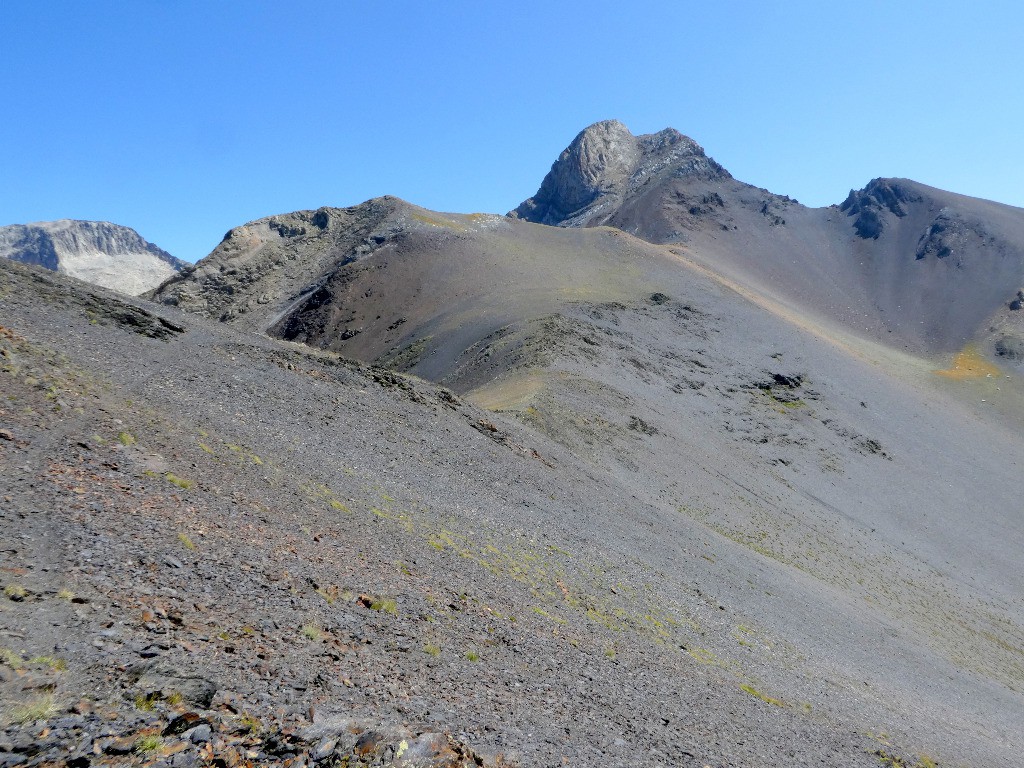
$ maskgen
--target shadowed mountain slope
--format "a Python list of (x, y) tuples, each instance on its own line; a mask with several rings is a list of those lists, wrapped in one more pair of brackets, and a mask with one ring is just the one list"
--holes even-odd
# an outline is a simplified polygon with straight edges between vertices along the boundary
[(688, 138), (672, 130), (634, 138), (622, 124), (610, 120), (585, 129), (555, 162), (536, 195), (509, 216), (566, 227), (613, 226), (652, 242), (680, 244), (698, 261), (755, 289), (777, 297), (825, 321), (836, 320), (859, 333), (921, 353), (952, 352), (974, 339), (995, 342), (986, 332), (990, 319), (1007, 307), (1024, 284), (1024, 210), (953, 194), (903, 179), (877, 179), (838, 206), (810, 210), (793, 200), (735, 180)]
[(38, 265), (107, 288), (132, 295), (136, 295), (152, 289), (188, 264), (145, 240), (131, 228), (104, 222), (60, 220), (58, 221), (0, 227), (0, 256), (24, 263)]

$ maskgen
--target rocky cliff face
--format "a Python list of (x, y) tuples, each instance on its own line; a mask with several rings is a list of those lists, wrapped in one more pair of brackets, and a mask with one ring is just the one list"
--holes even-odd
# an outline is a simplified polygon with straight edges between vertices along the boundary
[(0, 227), (0, 256), (24, 263), (36, 265), (127, 294), (136, 295), (155, 287), (188, 265), (144, 239), (133, 229), (111, 223), (73, 220), (57, 221)]
[(535, 196), (523, 202), (510, 216), (537, 223), (567, 226), (581, 226), (590, 223), (603, 212), (610, 212), (626, 197), (653, 179), (666, 174), (691, 176), (712, 179), (729, 177), (728, 173), (705, 153), (697, 143), (672, 128), (653, 134), (635, 136), (621, 122), (610, 120), (591, 125), (579, 134), (553, 165)]

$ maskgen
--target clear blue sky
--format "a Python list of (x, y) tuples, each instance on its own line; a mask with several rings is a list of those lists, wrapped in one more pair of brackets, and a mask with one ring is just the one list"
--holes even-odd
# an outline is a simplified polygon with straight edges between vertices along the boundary
[(518, 3), (327, 0), (229, 2), (225, 0), (0, 0), (0, 225), (69, 217), (124, 223), (179, 257), (194, 261), (209, 252), (229, 228), (262, 216), (321, 205), (349, 205), (386, 193), (438, 210), (505, 212), (533, 193), (558, 153), (589, 123), (618, 118), (639, 134), (672, 126), (695, 139), (738, 178), (813, 205), (830, 205), (876, 176), (903, 176), (955, 191), (1024, 207), (1024, 4), (1016, 2), (772, 2), (633, 2), (522, 0)]

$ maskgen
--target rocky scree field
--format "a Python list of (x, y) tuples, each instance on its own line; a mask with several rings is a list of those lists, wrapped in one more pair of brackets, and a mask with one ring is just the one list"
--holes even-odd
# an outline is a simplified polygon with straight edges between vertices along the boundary
[[(688, 514), (636, 493), (637, 483), (575, 454), (565, 437), (516, 416), (491, 413), (422, 380), (97, 291), (17, 265), (3, 265), (3, 527), (12, 533), (3, 553), (2, 676), (5, 728), (0, 744), (3, 763), (140, 764), (340, 763), (377, 765), (556, 764), (601, 760), (614, 764), (708, 765), (929, 763), (938, 746), (997, 765), (1001, 747), (968, 730), (934, 738), (878, 691), (862, 692), (827, 659), (815, 658), (765, 620), (764, 597), (733, 601), (745, 588), (753, 596), (789, 585), (806, 602), (813, 591), (800, 575)], [(625, 434), (652, 441), (665, 425), (643, 414), (625, 424)], [(593, 323), (629, 313), (607, 306), (573, 320)], [(782, 401), (801, 382), (769, 380)], [(643, 312), (687, 310), (654, 302)]]

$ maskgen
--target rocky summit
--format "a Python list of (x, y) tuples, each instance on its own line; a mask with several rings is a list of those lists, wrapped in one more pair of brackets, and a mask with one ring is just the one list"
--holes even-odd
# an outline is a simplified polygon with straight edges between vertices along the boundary
[(687, 176), (709, 180), (729, 178), (729, 174), (705, 153), (695, 141), (670, 128), (654, 134), (636, 137), (620, 122), (612, 120), (596, 123), (581, 132), (555, 162), (536, 195), (522, 203), (510, 216), (538, 223), (568, 226), (575, 226), (601, 220), (610, 214), (626, 199), (641, 187), (663, 176)]
[(736, 180), (691, 140), (672, 129), (638, 137), (612, 120), (585, 129), (561, 155), (535, 195), (510, 215), (439, 213), (393, 198), (275, 215), (233, 227), (211, 254), (141, 297), (125, 297), (32, 266), (0, 261), (0, 524), (0, 765), (549, 766), (1015, 766), (1024, 748), (1024, 614), (1019, 469), (1024, 462), (1024, 211), (895, 179), (876, 179), (838, 205), (816, 209)]
[(136, 295), (152, 289), (188, 265), (145, 240), (134, 229), (106, 222), (60, 220), (58, 221), (0, 227), (0, 256), (27, 264), (33, 264), (126, 294)]

